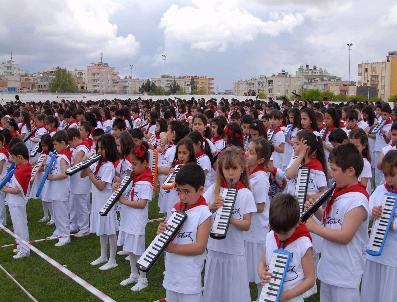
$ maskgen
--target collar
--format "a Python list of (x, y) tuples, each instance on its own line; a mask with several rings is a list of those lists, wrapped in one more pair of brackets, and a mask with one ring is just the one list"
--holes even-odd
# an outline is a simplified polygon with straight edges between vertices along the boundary
[(308, 168), (319, 171), (324, 171), (323, 167), (321, 163), (318, 159), (314, 158), (313, 158), (306, 162), (305, 163), (301, 165)]
[(296, 228), (293, 234), (287, 240), (282, 242), (279, 238), (277, 234), (274, 231), (274, 237), (276, 241), (278, 248), (285, 248), (290, 244), (302, 237), (308, 237), (311, 241), (312, 239), (310, 233), (306, 225), (302, 223), (299, 223)]
[(205, 156), (205, 153), (203, 149), (202, 149), (197, 153), (196, 153), (195, 157), (196, 155), (196, 159), (197, 159), (203, 156), (204, 154)]
[(253, 170), (249, 172), (249, 175), (251, 175), (259, 171), (261, 171), (265, 172), (265, 170), (263, 166), (264, 165), (257, 165)]
[(68, 158), (69, 162), (71, 162), (72, 154), (71, 150), (68, 148), (66, 148), (64, 149), (59, 152), (58, 153), (58, 154), (63, 155), (64, 155)]
[[(239, 181), (232, 187), (238, 190), (245, 188), (246, 188), (246, 187), (243, 182)], [(221, 185), (222, 188), (229, 188), (228, 184), (227, 184), (226, 180), (222, 180)]]
[(183, 202), (179, 201), (174, 205), (175, 210), (180, 211), (185, 211), (189, 210), (198, 206), (207, 205), (205, 198), (202, 196), (200, 196), (200, 197), (196, 203), (192, 204), (188, 205), (190, 204), (181, 203)]
[(138, 182), (139, 181), (147, 181), (151, 183), (152, 183), (153, 179), (152, 175), (151, 170), (150, 168), (146, 168), (144, 172), (140, 174), (133, 174), (133, 180), (134, 184)]

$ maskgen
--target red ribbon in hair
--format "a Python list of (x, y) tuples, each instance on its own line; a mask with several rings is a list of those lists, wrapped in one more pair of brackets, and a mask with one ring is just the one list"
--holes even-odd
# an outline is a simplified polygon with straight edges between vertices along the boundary
[(283, 248), (285, 248), (290, 244), (296, 240), (302, 237), (308, 237), (311, 241), (312, 239), (310, 233), (306, 225), (302, 223), (299, 223), (296, 228), (293, 234), (285, 241), (280, 241), (279, 237), (274, 231), (274, 237), (276, 241), (278, 247), (279, 249), (283, 243)]
[(134, 149), (134, 153), (138, 158), (143, 159), (145, 157), (145, 153), (147, 150), (146, 146), (143, 144), (139, 144), (141, 145), (137, 145)]

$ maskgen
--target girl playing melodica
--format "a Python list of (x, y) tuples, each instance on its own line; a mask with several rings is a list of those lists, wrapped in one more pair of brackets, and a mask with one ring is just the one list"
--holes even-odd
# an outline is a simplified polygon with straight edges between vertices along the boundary
[(285, 145), (284, 149), (283, 166), (284, 170), (285, 170), (291, 160), (291, 159), (293, 155), (293, 149), (292, 145), (293, 145), (292, 139), (296, 137), (297, 132), (299, 131), (301, 127), (300, 120), (300, 112), (298, 108), (290, 108), (287, 113), (288, 117), (288, 123), (287, 127), (290, 127), (286, 133), (285, 136)]
[[(123, 251), (129, 253), (129, 258), (131, 270), (130, 276), (119, 284), (125, 286), (133, 283), (137, 283), (130, 289), (133, 291), (140, 291), (148, 286), (148, 282), (146, 277), (146, 273), (137, 271), (136, 262), (145, 250), (145, 230), (148, 219), (148, 202), (152, 200), (153, 191), (151, 170), (148, 166), (149, 154), (149, 145), (144, 141), (141, 145), (137, 145), (131, 151), (131, 161), (134, 167), (133, 176), (133, 184), (129, 196), (122, 195), (119, 200), (120, 204), (120, 229), (118, 239), (118, 245), (123, 245)], [(113, 189), (118, 189), (119, 183), (114, 183)]]
[[(175, 157), (176, 150), (176, 146), (178, 143), (189, 131), (187, 127), (183, 122), (177, 121), (171, 121), (168, 127), (167, 134), (167, 146), (159, 153), (158, 178), (159, 183), (162, 184), (170, 172), (171, 167)], [(160, 213), (170, 213), (171, 209), (168, 205), (173, 206), (170, 202), (168, 202), (170, 190), (164, 190), (160, 185), (159, 201)]]
[[(36, 198), (35, 195), (37, 191), (43, 175), (44, 167), (47, 161), (49, 152), (53, 152), (54, 148), (50, 134), (46, 134), (41, 137), (39, 152), (41, 150), (39, 157), (45, 153), (46, 157), (41, 167), (36, 174), (31, 185), (30, 194), (29, 198)], [(44, 187), (40, 196), (43, 210), (43, 217), (38, 222), (46, 222), (48, 221), (47, 225), (53, 225), (54, 223), (52, 216), (52, 204), (44, 199), (45, 193), (49, 182), (45, 182)], [(33, 168), (37, 162), (36, 160), (32, 165)]]
[[(89, 177), (92, 183), (91, 189), (92, 195), (92, 205), (90, 217), (90, 232), (95, 234), (100, 237), (101, 254), (99, 258), (91, 262), (93, 266), (106, 263), (98, 269), (102, 270), (108, 270), (117, 266), (116, 260), (117, 238), (116, 234), (118, 227), (115, 208), (113, 206), (106, 216), (102, 216), (98, 213), (112, 194), (112, 184), (115, 174), (115, 169), (114, 164), (118, 158), (117, 146), (114, 137), (110, 134), (103, 134), (98, 141), (97, 148), (98, 152), (102, 157), (102, 159), (81, 172), (82, 177)], [(108, 242), (110, 251), (109, 260), (107, 254), (107, 250)]]
[(207, 153), (203, 148), (202, 149), (204, 139), (198, 131), (194, 131), (190, 133), (189, 133), (188, 137), (192, 140), (197, 164), (199, 164), (204, 171), (204, 172), (206, 176), (205, 187), (204, 185), (205, 191), (213, 182), (213, 170), (211, 165), (212, 155), (209, 150)]
[(256, 204), (257, 212), (252, 214), (250, 229), (245, 233), (245, 251), (247, 264), (248, 276), (249, 281), (257, 283), (258, 297), (262, 288), (257, 272), (257, 268), (261, 259), (262, 253), (265, 247), (266, 235), (269, 230), (269, 203), (270, 205), (269, 192), (270, 187), (269, 180), (269, 173), (266, 172), (266, 168), (271, 156), (273, 148), (271, 144), (263, 137), (251, 141), (246, 152), (246, 157), (249, 174), (249, 180), (252, 193)]
[(256, 208), (254, 198), (252, 193), (249, 189), (249, 184), (247, 166), (245, 158), (240, 148), (232, 147), (228, 147), (219, 158), (217, 164), (217, 169), (216, 182), (205, 192), (204, 197), (213, 213), (223, 205), (223, 200), (220, 194), (230, 186), (238, 190), (227, 234), (225, 239), (219, 240), (210, 238), (207, 246), (208, 252), (206, 262), (204, 282), (204, 301), (217, 301), (221, 302), (236, 301), (250, 301), (249, 283), (248, 279), (244, 245), (244, 231), (249, 230), (251, 223), (251, 213), (256, 212)]
[(349, 137), (350, 143), (354, 144), (362, 155), (364, 163), (363, 169), (358, 179), (361, 184), (366, 187), (368, 193), (371, 194), (372, 192), (371, 179), (372, 181), (372, 171), (370, 162), (371, 158), (369, 148), (367, 135), (364, 130), (360, 128), (357, 128), (350, 131)]
[[(370, 302), (375, 301), (390, 302), (394, 301), (397, 294), (397, 288), (395, 285), (397, 281), (397, 259), (396, 255), (397, 245), (397, 220), (393, 217), (390, 227), (381, 255), (377, 256), (366, 255), (366, 260), (361, 287), (361, 302)], [(393, 150), (388, 152), (383, 159), (381, 167), (385, 177), (386, 183), (378, 186), (369, 198), (369, 212), (374, 220), (380, 219), (382, 212), (382, 203), (385, 198), (385, 194), (390, 193), (397, 193), (397, 151)]]
[(128, 131), (123, 131), (120, 136), (116, 141), (117, 146), (119, 154), (120, 154), (120, 159), (116, 167), (116, 172), (115, 170), (116, 176), (120, 179), (121, 179), (125, 176), (130, 175), (133, 169), (132, 167), (130, 154), (132, 149), (134, 145), (132, 136), (130, 135)]

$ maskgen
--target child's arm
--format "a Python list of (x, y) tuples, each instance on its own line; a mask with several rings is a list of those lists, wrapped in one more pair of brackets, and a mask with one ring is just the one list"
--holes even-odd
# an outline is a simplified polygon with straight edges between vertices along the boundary
[(0, 161), (0, 174), (3, 170), (3, 168), (5, 160), (4, 159)]
[(158, 174), (163, 174), (167, 175), (171, 172), (170, 171), (171, 168), (167, 166), (163, 166), (165, 167), (158, 167)]
[(274, 151), (280, 153), (284, 153), (284, 149), (285, 143), (282, 143), (278, 145), (274, 145)]
[(257, 213), (263, 213), (263, 212), (265, 208), (265, 203), (256, 203)]
[(285, 175), (288, 180), (290, 180), (294, 178), (296, 176), (302, 161), (303, 161), (304, 157), (304, 154), (299, 154), (297, 157), (287, 169)]
[(367, 212), (363, 206), (359, 206), (351, 210), (345, 215), (343, 223), (340, 230), (332, 229), (327, 228), (314, 222), (312, 218), (308, 219), (306, 224), (310, 231), (322, 237), (327, 240), (337, 243), (342, 244), (346, 244), (350, 242), (361, 225), (365, 221), (367, 217)]
[(377, 168), (380, 169), (381, 169), (381, 166), (384, 156), (383, 152), (380, 152), (380, 153), (377, 164)]
[(187, 256), (192, 256), (199, 255), (203, 254), (207, 246), (208, 239), (211, 227), (211, 219), (209, 216), (205, 221), (198, 226), (196, 238), (196, 242), (191, 244), (174, 244), (172, 241), (167, 248), (167, 252)]
[(81, 176), (84, 177), (88, 176), (91, 181), (99, 191), (103, 191), (105, 188), (106, 184), (107, 183), (101, 180), (98, 180), (92, 170), (89, 167), (81, 171)]
[(123, 195), (119, 198), (119, 201), (120, 203), (136, 209), (143, 209), (145, 208), (148, 201), (149, 200), (143, 199), (141, 199), (137, 201), (133, 201)]
[(259, 277), (261, 280), (261, 284), (264, 285), (267, 283), (269, 283), (271, 278), (271, 273), (269, 272), (269, 268), (267, 263), (266, 260), (266, 253), (267, 252), (263, 251), (263, 254), (259, 263), (258, 268), (258, 273)]
[(1, 190), (1, 192), (13, 194), (19, 194), (21, 193), (20, 189), (16, 186), (11, 188), (11, 187), (4, 186)]
[(61, 159), (60, 162), (60, 166), (61, 170), (60, 173), (59, 173), (55, 175), (48, 174), (47, 179), (50, 180), (57, 181), (55, 180), (60, 180), (64, 179), (68, 177), (65, 172), (68, 167), (68, 165), (65, 159)]
[(232, 217), (230, 219), (230, 224), (234, 225), (236, 228), (242, 231), (248, 231), (250, 227), (251, 223), (251, 213), (247, 213), (243, 215), (243, 219), (241, 220), (236, 219)]
[(83, 159), (85, 155), (84, 151), (82, 150), (81, 150), (76, 154), (76, 158), (74, 160), (74, 165), (75, 165), (81, 162)]
[(314, 286), (315, 282), (315, 268), (314, 264), (313, 251), (311, 247), (307, 249), (305, 254), (301, 260), (301, 264), (303, 269), (304, 277), (303, 282), (294, 287), (289, 290), (283, 292), (280, 298), (280, 302), (283, 301), (289, 300), (296, 297), (301, 295)]

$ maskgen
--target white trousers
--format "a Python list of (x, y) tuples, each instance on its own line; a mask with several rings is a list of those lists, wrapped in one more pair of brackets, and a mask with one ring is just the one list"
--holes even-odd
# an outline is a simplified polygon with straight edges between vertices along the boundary
[(90, 212), (89, 207), (90, 195), (89, 193), (85, 194), (76, 194), (70, 193), (70, 202), (71, 206), (70, 213), (70, 230), (78, 230), (83, 233), (89, 232), (89, 216)]
[[(26, 204), (24, 205), (14, 205), (10, 204), (8, 205), (12, 222), (13, 226), (14, 232), (17, 235), (22, 239), (29, 241), (29, 234), (27, 222)], [(18, 251), (26, 253), (30, 251), (29, 247), (17, 241), (17, 247)]]
[(52, 200), (53, 218), (56, 228), (56, 229), (53, 235), (60, 237), (69, 237), (70, 235), (70, 223), (68, 209), (68, 201), (66, 201)]
[(5, 194), (4, 192), (0, 192), (0, 223), (4, 225), (5, 227), (7, 220), (6, 221), (7, 216), (6, 214), (5, 199)]
[(166, 290), (166, 301), (169, 302), (200, 302), (202, 301), (202, 297), (201, 293), (199, 294), (186, 294), (178, 293), (174, 291)]
[(359, 290), (358, 288), (344, 288), (331, 285), (327, 284), (328, 283), (321, 282), (320, 289), (320, 301), (323, 302), (359, 302), (360, 297)]

